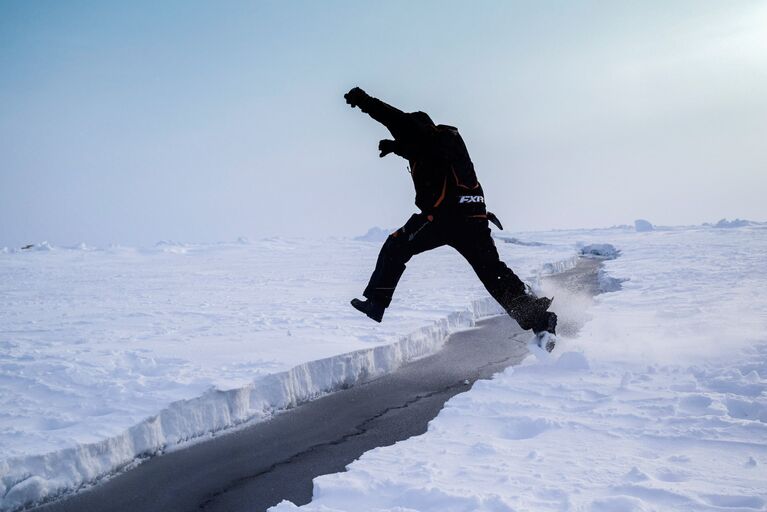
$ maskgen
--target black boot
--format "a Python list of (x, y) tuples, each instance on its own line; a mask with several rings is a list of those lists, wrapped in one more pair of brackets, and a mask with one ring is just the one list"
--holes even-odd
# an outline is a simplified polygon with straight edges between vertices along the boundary
[(555, 313), (549, 311), (545, 311), (538, 315), (535, 323), (532, 328), (535, 334), (539, 334), (543, 332), (547, 332), (552, 334), (556, 334), (557, 316)]
[(351, 300), (351, 305), (356, 309), (362, 312), (375, 321), (380, 323), (384, 314), (385, 307), (371, 300), (360, 300), (356, 298)]
[(533, 330), (536, 335), (542, 332), (548, 332), (554, 335), (557, 322), (557, 317), (555, 313), (547, 311), (547, 310), (553, 300), (545, 297), (537, 298), (531, 295), (525, 294), (509, 300), (505, 304), (508, 314), (517, 321), (523, 330)]

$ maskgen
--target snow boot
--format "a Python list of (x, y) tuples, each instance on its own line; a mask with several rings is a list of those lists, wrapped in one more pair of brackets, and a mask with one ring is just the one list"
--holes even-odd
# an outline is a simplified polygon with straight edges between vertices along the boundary
[(546, 311), (541, 314), (533, 328), (538, 346), (545, 349), (548, 352), (552, 352), (556, 344), (556, 338), (555, 333), (557, 322), (557, 315), (552, 312)]
[(557, 317), (555, 313), (547, 311), (552, 301), (553, 300), (545, 297), (537, 298), (532, 295), (526, 294), (514, 298), (507, 301), (506, 308), (509, 315), (516, 320), (523, 330), (533, 330), (536, 335), (543, 332), (555, 333), (557, 321)]
[(375, 321), (380, 323), (384, 314), (385, 307), (371, 300), (362, 300), (355, 298), (351, 300), (351, 304), (354, 308), (367, 315), (367, 316)]
[(547, 332), (551, 334), (556, 334), (557, 316), (555, 313), (548, 311), (542, 311), (536, 319), (532, 328), (535, 334), (539, 334), (543, 332)]

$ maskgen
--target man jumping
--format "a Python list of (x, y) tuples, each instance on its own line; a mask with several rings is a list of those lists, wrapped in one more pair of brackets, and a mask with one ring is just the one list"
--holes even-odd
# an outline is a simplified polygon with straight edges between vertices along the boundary
[(356, 86), (343, 96), (350, 106), (359, 108), (388, 129), (394, 140), (385, 139), (379, 142), (380, 158), (392, 153), (408, 160), (416, 192), (415, 204), (422, 212), (412, 215), (405, 225), (389, 236), (381, 249), (374, 271), (363, 294), (368, 300), (352, 299), (351, 305), (377, 322), (381, 322), (385, 309), (390, 305), (396, 286), (412, 256), (444, 245), (452, 246), (467, 260), (491, 295), (524, 330), (532, 329), (536, 334), (547, 332), (554, 334), (558, 317), (547, 310), (552, 300), (544, 297), (538, 298), (528, 292), (525, 285), (500, 258), (491, 235), (489, 220), (501, 228), (497, 218), (486, 210), (484, 195), (464, 142), (455, 127), (435, 124), (425, 112), (405, 113), (369, 95)]

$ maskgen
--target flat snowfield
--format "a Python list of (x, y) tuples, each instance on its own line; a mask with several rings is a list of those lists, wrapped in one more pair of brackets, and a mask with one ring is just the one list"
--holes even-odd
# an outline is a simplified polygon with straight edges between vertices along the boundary
[[(0, 510), (11, 509), (75, 489), (132, 463), (139, 456), (155, 453), (239, 424), (261, 420), (285, 408), (439, 350), (449, 332), (472, 326), (476, 318), (500, 312), (465, 261), (449, 247), (414, 257), (382, 325), (373, 322), (350, 307), (349, 299), (360, 295), (373, 268), (381, 243), (338, 239), (311, 240), (271, 239), (251, 242), (198, 245), (162, 243), (150, 249), (115, 247), (104, 249), (52, 247), (46, 243), (26, 251), (0, 250)], [(576, 236), (562, 236), (549, 246), (523, 246), (498, 242), (503, 258), (523, 277), (528, 278), (545, 264), (574, 256)]]
[[(767, 511), (767, 236), (767, 229), (755, 227), (734, 229), (685, 229), (632, 234), (601, 231), (602, 241), (613, 243), (623, 254), (606, 264), (610, 277), (626, 279), (621, 290), (600, 295), (588, 312), (586, 325), (574, 339), (562, 339), (552, 355), (532, 354), (521, 367), (510, 368), (489, 381), (478, 381), (470, 391), (452, 398), (423, 435), (366, 453), (344, 473), (322, 476), (314, 480), (314, 500), (301, 508), (286, 501), (269, 510), (404, 512), (498, 511)], [(578, 299), (552, 290), (565, 308)], [(536, 239), (546, 242), (559, 234), (543, 234)]]
[[(413, 258), (382, 324), (376, 324), (352, 309), (347, 300), (362, 293), (382, 242), (272, 239), (252, 242), (199, 245), (164, 243), (150, 249), (39, 246), (29, 251), (0, 251), (0, 510), (11, 510), (76, 489), (133, 464), (139, 457), (179, 447), (219, 431), (260, 420), (322, 394), (397, 368), (401, 363), (438, 351), (449, 333), (472, 326), (477, 318), (500, 312), (462, 257), (447, 247)], [(640, 233), (621, 229), (515, 234), (512, 243), (496, 242), (503, 259), (531, 284), (540, 270), (564, 270), (584, 244), (614, 244), (623, 254), (608, 262), (601, 283), (607, 292), (594, 303), (561, 290), (548, 290), (561, 317), (585, 325), (575, 339), (562, 339), (552, 358), (542, 354), (451, 401), (424, 436), (366, 454), (345, 473), (316, 479), (314, 510), (763, 510), (767, 501), (767, 402), (767, 272), (767, 230), (756, 226), (733, 229), (693, 228)], [(593, 245), (585, 251), (615, 256), (609, 246)], [(277, 510), (296, 508), (285, 502)]]

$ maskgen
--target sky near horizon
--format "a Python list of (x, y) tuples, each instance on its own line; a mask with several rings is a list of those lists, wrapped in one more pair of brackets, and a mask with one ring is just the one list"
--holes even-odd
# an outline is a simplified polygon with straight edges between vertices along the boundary
[(214, 241), (275, 236), (349, 236), (363, 233), (371, 226), (397, 227), (416, 211), (406, 162), (393, 155), (380, 160), (376, 148), (386, 129), (344, 103), (343, 94), (354, 85), (406, 111), (425, 110), (437, 122), (458, 126), (472, 156), (490, 208), (513, 231), (629, 224), (641, 217), (661, 225), (698, 224), (726, 217), (767, 221), (767, 1), (410, 2), (147, 1), (111, 2), (5, 0), (0, 5), (0, 247), (32, 242), (147, 245), (159, 240)]

